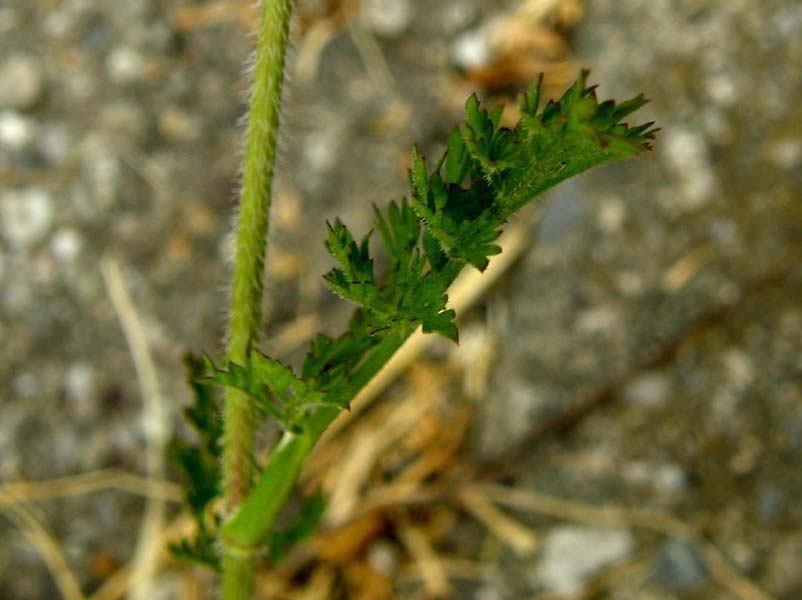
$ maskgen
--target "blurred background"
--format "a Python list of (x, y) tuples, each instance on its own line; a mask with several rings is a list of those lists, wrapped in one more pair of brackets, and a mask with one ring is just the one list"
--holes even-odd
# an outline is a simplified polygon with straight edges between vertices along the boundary
[[(301, 493), (322, 484), (332, 501), (321, 531), (258, 581), (258, 597), (312, 599), (795, 599), (802, 597), (802, 104), (802, 3), (788, 0), (304, 0), (297, 3), (267, 272), (265, 349), (296, 365), (314, 332), (338, 333), (353, 308), (326, 291), (321, 276), (332, 264), (323, 247), (324, 220), (339, 216), (357, 233), (371, 227), (371, 205), (402, 197), (413, 142), (431, 157), (441, 150), (471, 91), (515, 117), (514, 96), (543, 71), (548, 94), (558, 96), (585, 66), (603, 98), (625, 99), (643, 91), (652, 101), (634, 120), (656, 120), (661, 128), (654, 153), (573, 178), (513, 222), (493, 285), (472, 278), (461, 287), (461, 345), (432, 340), (418, 344), (380, 392), (321, 446), (304, 477)], [(247, 78), (243, 73), (259, 11), (247, 0), (0, 0), (0, 598), (212, 598), (214, 577), (165, 557), (163, 545), (184, 529), (174, 471), (165, 463), (164, 440), (187, 434), (179, 413), (189, 399), (180, 356), (188, 350), (218, 353), (224, 329), (230, 243)]]

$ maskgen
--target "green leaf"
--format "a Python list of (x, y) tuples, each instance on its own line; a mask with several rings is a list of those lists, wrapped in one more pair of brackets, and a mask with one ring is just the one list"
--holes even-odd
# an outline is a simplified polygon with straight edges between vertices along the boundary
[(448, 141), (447, 149), (445, 155), (445, 171), (442, 177), (446, 183), (461, 185), (464, 181), (468, 173), (470, 165), (470, 157), (462, 135), (459, 129), (455, 127), (452, 132)]
[(204, 530), (197, 533), (193, 538), (182, 538), (177, 542), (173, 542), (168, 545), (168, 550), (175, 559), (186, 563), (208, 567), (218, 572), (221, 572), (221, 559), (217, 550), (217, 542), (215, 536)]
[(423, 244), (429, 263), (434, 271), (439, 272), (444, 268), (448, 261), (448, 257), (437, 239), (428, 230), (424, 232), (423, 240)]
[(424, 160), (417, 146), (414, 146), (412, 152), (412, 168), (409, 174), (409, 178), (412, 196), (426, 205), (429, 194), (429, 183), (428, 176)]
[(598, 103), (594, 87), (586, 87), (587, 71), (583, 71), (578, 79), (557, 102), (550, 101), (538, 116), (533, 112), (537, 105), (532, 101), (533, 91), (522, 100), (522, 118), (514, 132), (517, 148), (505, 161), (511, 166), (506, 175), (496, 186), (499, 215), (505, 218), (548, 189), (566, 179), (595, 166), (628, 158), (649, 149), (656, 132), (650, 123), (631, 128), (620, 120), (647, 102), (642, 95), (620, 104), (610, 101)]
[(519, 106), (522, 118), (523, 119), (527, 117), (536, 117), (538, 112), (543, 79), (543, 75), (541, 73), (533, 82), (529, 90), (519, 96)]
[(207, 356), (205, 381), (218, 386), (238, 389), (251, 397), (259, 408), (280, 422), (285, 429), (300, 433), (299, 423), (310, 409), (327, 404), (333, 404), (333, 400), (316, 388), (313, 382), (297, 377), (289, 366), (256, 350), (252, 350), (248, 358), (248, 362), (245, 366), (230, 362), (224, 367), (218, 367)]
[(187, 354), (184, 359), (193, 396), (193, 403), (184, 410), (184, 414), (191, 426), (195, 429), (199, 443), (190, 443), (177, 437), (171, 440), (168, 449), (168, 456), (183, 481), (184, 502), (194, 518), (200, 536), (209, 530), (207, 508), (221, 493), (221, 473), (219, 459), (221, 451), (222, 423), (211, 388), (203, 379), (207, 372), (207, 359)]
[(193, 403), (183, 411), (188, 422), (195, 430), (209, 452), (215, 456), (219, 456), (221, 449), (221, 441), (223, 430), (223, 426), (218, 407), (214, 397), (213, 391), (208, 385), (201, 381), (206, 372), (206, 363), (204, 358), (188, 353), (183, 357), (189, 383), (193, 396)]

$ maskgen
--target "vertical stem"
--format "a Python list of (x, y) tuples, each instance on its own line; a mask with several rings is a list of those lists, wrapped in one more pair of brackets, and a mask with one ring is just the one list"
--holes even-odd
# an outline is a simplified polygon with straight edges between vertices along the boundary
[[(264, 265), (269, 223), (269, 215), (289, 27), (292, 11), (292, 0), (264, 0), (255, 58), (247, 129), (237, 230), (235, 262), (227, 350), (229, 360), (242, 364), (246, 362), (251, 346), (258, 338), (260, 331)], [(247, 494), (252, 482), (254, 457), (253, 452), (255, 422), (251, 400), (241, 392), (230, 390), (226, 394), (224, 410), (224, 443), (222, 463), (226, 506), (229, 512), (235, 511)], [(223, 597), (227, 600), (242, 600), (250, 597), (253, 581), (254, 559), (251, 554), (224, 548)]]

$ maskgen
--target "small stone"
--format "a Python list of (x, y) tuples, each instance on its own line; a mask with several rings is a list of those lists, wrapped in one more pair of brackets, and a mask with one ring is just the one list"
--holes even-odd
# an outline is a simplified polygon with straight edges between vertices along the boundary
[(65, 160), (70, 150), (70, 141), (65, 127), (61, 124), (53, 124), (44, 126), (39, 137), (38, 145), (43, 155), (51, 165), (56, 166), (61, 165)]
[(36, 376), (31, 373), (27, 372), (21, 374), (14, 378), (12, 385), (13, 385), (13, 389), (17, 396), (21, 398), (31, 398), (36, 396), (39, 390), (39, 385)]
[(614, 307), (603, 305), (585, 310), (578, 314), (576, 320), (576, 330), (581, 333), (590, 334), (603, 334), (616, 330), (620, 321), (620, 314)]
[(330, 127), (325, 129), (315, 131), (307, 137), (303, 146), (304, 157), (309, 164), (312, 170), (320, 174), (325, 174), (335, 167), (339, 154), (340, 147), (338, 143), (340, 139), (341, 133), (337, 127)]
[(707, 574), (693, 547), (688, 543), (670, 539), (661, 549), (658, 556), (655, 575), (655, 579), (662, 585), (670, 590), (680, 592), (690, 592), (700, 587), (705, 581)]
[(361, 0), (360, 5), (360, 15), (367, 27), (377, 34), (384, 37), (396, 37), (405, 32), (413, 20), (414, 10), (409, 0)]
[(600, 203), (598, 215), (599, 224), (603, 231), (608, 234), (618, 233), (622, 228), (626, 215), (626, 206), (618, 197), (608, 197)]
[(661, 465), (655, 469), (653, 476), (655, 488), (664, 494), (674, 494), (681, 491), (685, 488), (688, 479), (685, 471), (681, 466), (674, 463), (667, 463)]
[(678, 128), (665, 137), (664, 143), (665, 152), (670, 164), (680, 181), (682, 194), (673, 193), (671, 199), (667, 199), (674, 210), (679, 213), (695, 210), (706, 204), (716, 190), (718, 184), (710, 159), (708, 144), (705, 138), (692, 130)]
[(758, 496), (758, 516), (762, 524), (767, 526), (774, 525), (781, 515), (788, 501), (788, 495), (782, 488), (772, 484), (770, 484), (760, 489)]
[(69, 366), (65, 374), (64, 381), (64, 387), (68, 399), (74, 401), (81, 402), (93, 396), (95, 392), (95, 377), (93, 369), (88, 363), (78, 362)]
[(778, 166), (789, 171), (798, 167), (802, 161), (802, 139), (788, 138), (784, 138), (769, 143), (767, 149), (770, 160)]
[(571, 525), (556, 527), (548, 534), (543, 544), (543, 553), (536, 570), (537, 578), (547, 590), (562, 594), (576, 593), (583, 585), (585, 581), (603, 569), (628, 557), (633, 552), (634, 542), (630, 531), (623, 529), (584, 527)]
[(719, 73), (707, 79), (705, 83), (706, 89), (709, 96), (712, 100), (718, 104), (726, 107), (730, 107), (738, 101), (738, 89), (734, 80), (725, 74)]
[(493, 58), (493, 53), (490, 45), (489, 36), (487, 30), (481, 28), (466, 32), (458, 37), (451, 46), (451, 53), (452, 61), (460, 68), (468, 70), (480, 68), (488, 65)]
[(0, 108), (9, 108), (23, 110), (32, 108), (42, 96), (44, 89), (44, 78), (41, 64), (34, 58), (24, 54), (10, 54), (0, 66)]
[(660, 373), (647, 373), (638, 377), (626, 386), (624, 393), (624, 398), (631, 404), (646, 408), (650, 408), (663, 405), (667, 401), (670, 391), (670, 384), (666, 376)]
[(10, 150), (17, 151), (21, 150), (27, 146), (35, 139), (36, 133), (36, 125), (35, 121), (16, 112), (12, 111), (3, 111), (0, 115), (0, 145), (4, 146)]
[(380, 573), (389, 576), (395, 574), (398, 569), (398, 558), (396, 549), (393, 545), (380, 540), (372, 544), (369, 549), (367, 555), (368, 561), (373, 568)]
[(737, 390), (742, 390), (749, 386), (755, 379), (755, 369), (751, 359), (748, 355), (741, 351), (736, 349), (731, 349), (725, 353), (723, 358), (728, 380), (733, 387)]
[(83, 241), (77, 232), (71, 228), (63, 228), (54, 233), (51, 240), (50, 248), (53, 255), (60, 263), (70, 263), (74, 261), (80, 253), (83, 245)]
[(143, 76), (145, 69), (145, 62), (142, 56), (135, 49), (125, 46), (114, 48), (107, 58), (107, 69), (112, 81), (122, 84), (129, 83), (139, 80)]
[(641, 274), (635, 271), (626, 270), (618, 273), (616, 281), (618, 288), (624, 296), (632, 298), (642, 295), (646, 286), (643, 278)]
[(473, 2), (457, 2), (444, 5), (440, 24), (446, 34), (452, 34), (460, 31), (471, 23), (477, 17), (478, 11), (478, 7)]
[(13, 249), (22, 250), (28, 249), (44, 239), (51, 227), (54, 218), (52, 202), (49, 193), (44, 190), (36, 188), (7, 192), (0, 202), (0, 226), (3, 237)]

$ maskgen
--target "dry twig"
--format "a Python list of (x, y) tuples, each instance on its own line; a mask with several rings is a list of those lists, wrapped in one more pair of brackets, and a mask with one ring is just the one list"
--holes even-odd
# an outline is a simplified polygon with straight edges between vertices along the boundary
[(115, 489), (140, 496), (171, 502), (181, 502), (181, 489), (179, 485), (167, 481), (148, 478), (116, 469), (103, 469), (60, 478), (38, 481), (20, 481), (8, 482), (0, 486), (0, 506), (11, 497), (18, 502), (29, 502), (78, 496), (110, 489)]
[(16, 498), (5, 492), (0, 492), (0, 511), (13, 523), (20, 529), (36, 548), (51, 574), (58, 588), (65, 600), (82, 600), (84, 596), (76, 578), (72, 572), (57, 542), (42, 523), (25, 507), (18, 502)]
[[(125, 285), (119, 265), (114, 259), (106, 258), (101, 262), (101, 270), (111, 300), (125, 335), (135, 367), (143, 401), (143, 425), (145, 433), (145, 457), (148, 477), (163, 479), (165, 471), (165, 447), (170, 434), (170, 421), (163, 407), (164, 400), (160, 387), (157, 373), (142, 324)], [(156, 569), (156, 557), (161, 550), (158, 546), (165, 519), (165, 503), (160, 499), (149, 497), (146, 504), (133, 565), (133, 584), (129, 596), (135, 600), (147, 600), (152, 597), (151, 579)]]

